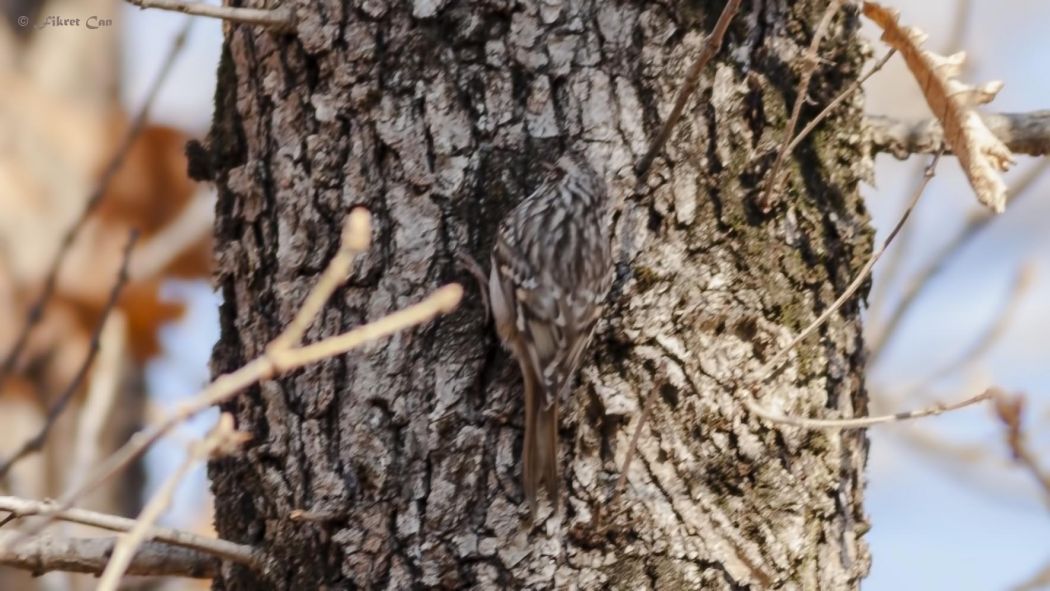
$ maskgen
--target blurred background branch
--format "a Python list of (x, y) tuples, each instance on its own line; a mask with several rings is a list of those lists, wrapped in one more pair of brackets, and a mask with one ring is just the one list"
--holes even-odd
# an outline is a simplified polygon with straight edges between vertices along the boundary
[[(931, 154), (943, 149), (951, 151), (945, 144), (942, 127), (935, 119), (913, 122), (900, 121), (886, 116), (868, 115), (867, 120), (872, 136), (872, 151), (892, 154), (901, 160), (915, 154)], [(995, 113), (983, 114), (982, 118), (995, 135), (1015, 153), (1041, 157), (1050, 153), (1050, 109), (1025, 113)]]

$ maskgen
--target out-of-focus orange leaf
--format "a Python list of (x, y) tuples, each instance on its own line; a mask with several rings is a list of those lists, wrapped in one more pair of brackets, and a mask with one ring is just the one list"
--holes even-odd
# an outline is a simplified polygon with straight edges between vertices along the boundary
[(160, 280), (154, 279), (149, 281), (134, 283), (125, 292), (120, 305), (127, 318), (128, 326), (129, 347), (136, 360), (142, 362), (159, 352), (157, 337), (158, 331), (161, 326), (178, 318), (182, 315), (184, 308), (182, 304), (164, 300), (160, 295)]
[[(91, 457), (105, 456), (141, 424), (141, 363), (158, 351), (158, 328), (182, 314), (182, 305), (160, 298), (161, 285), (169, 278), (205, 278), (210, 272), (210, 208), (208, 197), (186, 176), (185, 135), (172, 128), (148, 125), (127, 152), (94, 213), (87, 217), (58, 274), (54, 293), (17, 357), (18, 362), (0, 390), (0, 462), (38, 433), (48, 409), (84, 366), (93, 330), (98, 326), (132, 227), (141, 231), (138, 245), (129, 262), (129, 282), (107, 324), (120, 338), (105, 340), (87, 379), (49, 432), (43, 450), (18, 462), (5, 480), (6, 491), (34, 498), (53, 496), (78, 478), (76, 469), (87, 469)], [(76, 222), (130, 127), (130, 117), (119, 102), (120, 62), (122, 3), (118, 0), (43, 0), (10, 13), (36, 22), (44, 14), (73, 19), (112, 19), (113, 26), (96, 29), (13, 26), (0, 17), (0, 356), (7, 355), (27, 320), (29, 311), (42, 292), (54, 258), (68, 229)], [(84, 501), (92, 509), (121, 513), (134, 510), (140, 484), (134, 475), (114, 481)], [(0, 571), (1, 589), (36, 589), (33, 583)], [(107, 353), (117, 355), (108, 366), (102, 362)], [(91, 588), (92, 583), (73, 581), (75, 587)], [(108, 395), (110, 407), (98, 402)]]
[[(148, 238), (174, 219), (193, 196), (196, 188), (194, 182), (188, 178), (184, 147), (188, 139), (183, 133), (169, 127), (151, 126), (144, 129), (125, 158), (124, 164), (113, 179), (108, 193), (97, 211), (97, 216), (106, 222), (127, 224), (139, 228), (143, 238)], [(120, 120), (111, 127), (114, 145), (125, 132), (127, 121)]]
[[(0, 153), (0, 245), (5, 258), (0, 265), (0, 353), (6, 352), (37, 295), (64, 233), (73, 224), (131, 123), (117, 102), (116, 35), (88, 35), (82, 31), (63, 31), (63, 35), (31, 36), (23, 45), (0, 35), (0, 51), (19, 58), (0, 62), (0, 126), (4, 148)], [(127, 318), (129, 350), (139, 362), (158, 352), (157, 333), (162, 325), (181, 316), (182, 306), (161, 299), (159, 287), (167, 278), (206, 278), (210, 272), (210, 205), (187, 175), (184, 146), (188, 138), (173, 127), (147, 126), (127, 153), (94, 214), (88, 218), (58, 276), (55, 296), (29, 341), (19, 372), (33, 366), (40, 391), (47, 392), (71, 376), (104, 303), (121, 260), (122, 246), (133, 228), (142, 234), (131, 262), (131, 279), (120, 305)], [(107, 14), (106, 0), (91, 0), (80, 8), (95, 14)]]

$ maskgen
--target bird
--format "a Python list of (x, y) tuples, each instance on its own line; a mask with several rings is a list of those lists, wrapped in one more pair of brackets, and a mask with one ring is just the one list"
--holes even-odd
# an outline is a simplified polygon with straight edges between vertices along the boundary
[(544, 484), (551, 506), (558, 506), (558, 414), (559, 404), (571, 389), (574, 377), (604, 309), (613, 278), (610, 202), (605, 182), (580, 154), (570, 152), (560, 157), (553, 166), (546, 165), (540, 185), (501, 220), (492, 252), (487, 297), (499, 338), (519, 364), (524, 384), (525, 433), (522, 454), (522, 487), (534, 516), (540, 487)]

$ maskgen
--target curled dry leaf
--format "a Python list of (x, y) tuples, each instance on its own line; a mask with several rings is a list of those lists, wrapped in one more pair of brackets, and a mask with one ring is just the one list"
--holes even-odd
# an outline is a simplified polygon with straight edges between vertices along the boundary
[(945, 140), (959, 160), (980, 202), (998, 213), (1004, 210), (1006, 199), (1006, 186), (999, 172), (1007, 170), (1013, 163), (1013, 154), (987, 127), (975, 109), (976, 106), (990, 102), (1003, 85), (1000, 81), (991, 82), (979, 87), (969, 86), (955, 79), (965, 58), (965, 54), (961, 52), (946, 57), (920, 48), (928, 36), (917, 28), (902, 26), (898, 23), (899, 11), (871, 2), (864, 2), (864, 14), (883, 30), (882, 40), (903, 54), (908, 67), (921, 89), (932, 112), (943, 127)]

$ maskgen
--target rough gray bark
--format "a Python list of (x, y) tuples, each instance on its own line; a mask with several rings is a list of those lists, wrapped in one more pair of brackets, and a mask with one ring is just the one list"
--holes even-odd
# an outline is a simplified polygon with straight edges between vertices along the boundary
[[(282, 37), (248, 27), (228, 27), (212, 134), (197, 169), (213, 174), (219, 189), (216, 284), (223, 294), (222, 335), (214, 354), (214, 371), (227, 372), (254, 357), (291, 317), (337, 245), (342, 217), (355, 203), (375, 213), (374, 246), (307, 336), (312, 341), (379, 317), (453, 279), (470, 287), (467, 303), (451, 317), (253, 389), (228, 407), (255, 437), (246, 458), (211, 463), (218, 529), (225, 538), (265, 548), (272, 558), (263, 576), (232, 568), (215, 581), (216, 589), (415, 588), (856, 589), (869, 567), (861, 500), (867, 444), (863, 433), (809, 432), (765, 425), (745, 412), (732, 383), (763, 362), (835, 299), (870, 251), (871, 232), (855, 185), (867, 168), (858, 98), (797, 149), (766, 213), (755, 204), (796, 93), (803, 53), (826, 2), (753, 2), (737, 19), (640, 197), (632, 198), (634, 164), (668, 110), (683, 73), (719, 14), (722, 2), (565, 0), (297, 1), (297, 35)], [(618, 240), (629, 263), (561, 422), (563, 512), (531, 527), (519, 484), (522, 405), (518, 371), (483, 318), (472, 279), (453, 263), (458, 250), (486, 262), (498, 219), (532, 188), (541, 166), (568, 148), (586, 153), (619, 200)], [(815, 339), (804, 344), (764, 396), (765, 403), (799, 415), (858, 414), (866, 411), (858, 306), (850, 303)], [(838, 16), (826, 36), (803, 119), (811, 117), (857, 75), (862, 59), (855, 13)], [(608, 503), (644, 398), (656, 395), (623, 495)]]

